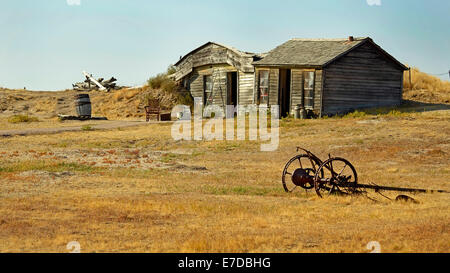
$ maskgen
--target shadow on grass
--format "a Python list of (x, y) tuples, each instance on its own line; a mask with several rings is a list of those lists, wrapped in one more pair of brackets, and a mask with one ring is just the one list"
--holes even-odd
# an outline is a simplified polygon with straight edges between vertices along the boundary
[(435, 111), (442, 110), (450, 110), (450, 104), (440, 104), (419, 102), (410, 100), (403, 100), (401, 105), (397, 106), (380, 107), (376, 108), (356, 109), (352, 109), (343, 113), (340, 113), (333, 116), (325, 116), (324, 118), (332, 117), (333, 118), (359, 118), (369, 116), (402, 116), (415, 113), (419, 113)]

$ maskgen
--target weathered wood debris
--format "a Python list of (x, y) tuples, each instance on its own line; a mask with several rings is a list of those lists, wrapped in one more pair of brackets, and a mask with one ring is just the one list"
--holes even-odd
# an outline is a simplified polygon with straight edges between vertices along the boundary
[(59, 121), (60, 119), (61, 121), (68, 120), (82, 120), (80, 121), (89, 120), (109, 120), (105, 117), (94, 117), (78, 116), (66, 115), (58, 114)]
[(116, 82), (117, 80), (116, 78), (112, 77), (110, 79), (106, 80), (103, 78), (99, 78), (97, 79), (93, 78), (92, 74), (88, 74), (87, 72), (83, 71), (83, 75), (87, 78), (82, 82), (78, 82), (74, 84), (72, 84), (74, 90), (84, 92), (95, 90), (99, 90), (109, 92), (107, 91), (113, 90), (117, 90), (123, 88), (122, 86), (118, 86)]

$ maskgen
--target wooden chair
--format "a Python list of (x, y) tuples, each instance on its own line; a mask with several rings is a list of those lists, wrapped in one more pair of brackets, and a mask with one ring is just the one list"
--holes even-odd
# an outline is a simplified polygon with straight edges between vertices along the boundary
[(145, 108), (146, 116), (146, 122), (149, 122), (151, 114), (152, 115), (157, 115), (157, 120), (160, 121), (160, 116), (161, 110), (159, 100), (155, 99), (149, 99), (148, 101), (148, 105), (143, 108)]

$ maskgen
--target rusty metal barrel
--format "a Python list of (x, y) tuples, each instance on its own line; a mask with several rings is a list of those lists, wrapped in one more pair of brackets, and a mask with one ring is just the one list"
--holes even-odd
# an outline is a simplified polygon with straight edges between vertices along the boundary
[(77, 114), (80, 117), (90, 118), (91, 116), (92, 109), (91, 107), (91, 103), (90, 99), (89, 94), (79, 94), (75, 95), (75, 106)]

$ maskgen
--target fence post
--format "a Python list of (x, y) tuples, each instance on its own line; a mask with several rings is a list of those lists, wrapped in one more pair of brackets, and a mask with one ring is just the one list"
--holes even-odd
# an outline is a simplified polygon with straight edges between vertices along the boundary
[(411, 71), (411, 67), (408, 68), (409, 72), (409, 80), (410, 88), (412, 91), (412, 86)]

